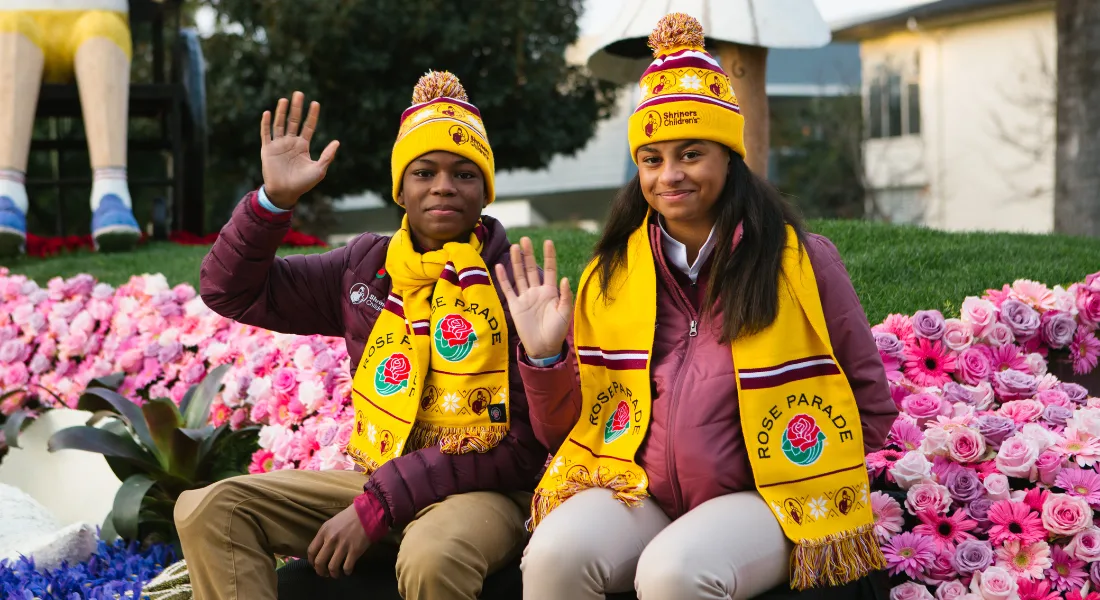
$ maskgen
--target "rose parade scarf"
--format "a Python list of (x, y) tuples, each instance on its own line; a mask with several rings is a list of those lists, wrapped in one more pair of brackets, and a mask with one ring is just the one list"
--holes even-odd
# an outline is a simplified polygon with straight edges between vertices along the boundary
[[(791, 560), (791, 587), (797, 589), (847, 583), (887, 565), (874, 537), (860, 420), (854, 396), (832, 350), (812, 268), (792, 229), (788, 227), (777, 319), (762, 332), (734, 340), (732, 347), (742, 426), (757, 488), (795, 547)], [(584, 272), (578, 291), (574, 322), (582, 395), (582, 415), (541, 480), (533, 500), (532, 531), (548, 513), (577, 492), (592, 487), (609, 488), (621, 502), (634, 507), (647, 495), (647, 475), (634, 458), (647, 432), (651, 411), (650, 362), (656, 318), (657, 281), (646, 222), (630, 236), (625, 265), (615, 272), (608, 292), (615, 302), (602, 298), (594, 260)]]
[(410, 451), (438, 444), (444, 453), (484, 452), (500, 443), (509, 429), (508, 332), (504, 311), (481, 254), (484, 227), (479, 223), (468, 243), (449, 242), (441, 250), (419, 253), (414, 249), (406, 218), (388, 246), (385, 267), (394, 282), (389, 296), (369, 336), (353, 381), (353, 402), (356, 415), (355, 426), (347, 451), (351, 459), (370, 473), (389, 460)]

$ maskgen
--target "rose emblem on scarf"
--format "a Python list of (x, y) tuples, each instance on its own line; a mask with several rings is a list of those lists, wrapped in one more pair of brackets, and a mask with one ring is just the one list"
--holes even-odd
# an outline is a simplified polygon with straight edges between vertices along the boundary
[(800, 414), (793, 417), (789, 422), (782, 438), (782, 450), (785, 456), (792, 462), (801, 466), (807, 466), (813, 464), (820, 456), (824, 447), (825, 435), (817, 424), (814, 418), (805, 414)]
[(375, 380), (375, 389), (381, 396), (390, 396), (408, 387), (408, 381), (411, 370), (411, 363), (408, 357), (401, 353), (395, 353), (379, 364), (376, 369)]
[(438, 322), (434, 335), (435, 348), (438, 354), (446, 360), (452, 362), (457, 362), (466, 358), (470, 353), (477, 338), (472, 324), (459, 314), (449, 314)]
[(622, 436), (625, 432), (629, 430), (630, 420), (630, 407), (626, 401), (622, 400), (618, 403), (615, 411), (607, 420), (604, 433), (605, 443), (610, 443)]

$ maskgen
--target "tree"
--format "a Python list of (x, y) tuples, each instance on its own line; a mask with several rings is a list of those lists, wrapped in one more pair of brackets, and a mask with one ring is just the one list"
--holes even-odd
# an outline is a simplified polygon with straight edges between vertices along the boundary
[[(578, 38), (578, 16), (584, 0), (516, 0), (506, 3), (433, 0), (201, 0), (219, 13), (219, 22), (234, 24), (221, 28), (205, 42), (209, 107), (211, 199), (225, 207), (235, 202), (238, 190), (254, 188), (260, 180), (258, 125), (263, 110), (273, 109), (277, 99), (299, 89), (322, 106), (320, 123), (313, 145), (318, 151), (333, 138), (342, 142), (335, 162), (316, 192), (331, 197), (372, 191), (389, 198), (391, 188), (390, 155), (402, 112), (410, 105), (413, 86), (427, 70), (448, 70), (458, 76), (485, 120), (498, 171), (542, 168), (556, 155), (576, 153), (594, 134), (597, 121), (608, 116), (614, 102), (614, 86), (595, 80), (578, 67), (567, 64), (564, 50)], [(211, 224), (220, 223), (227, 214), (212, 215)]]
[(1057, 78), (1058, 82), (1056, 171), (1055, 178), (1055, 230), (1060, 233), (1100, 237), (1100, 109), (1100, 3), (1095, 0), (1058, 0), (1056, 10), (1058, 37)]

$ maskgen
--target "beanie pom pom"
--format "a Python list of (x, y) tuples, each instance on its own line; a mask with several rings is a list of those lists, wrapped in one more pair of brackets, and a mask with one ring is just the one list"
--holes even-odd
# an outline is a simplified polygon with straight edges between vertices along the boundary
[(697, 19), (685, 13), (671, 13), (662, 18), (649, 36), (648, 44), (656, 56), (670, 49), (681, 47), (690, 47), (702, 49), (705, 45), (705, 39), (703, 27)]
[(430, 71), (420, 78), (413, 91), (412, 104), (420, 104), (444, 97), (468, 103), (468, 98), (465, 90), (457, 77), (448, 71)]

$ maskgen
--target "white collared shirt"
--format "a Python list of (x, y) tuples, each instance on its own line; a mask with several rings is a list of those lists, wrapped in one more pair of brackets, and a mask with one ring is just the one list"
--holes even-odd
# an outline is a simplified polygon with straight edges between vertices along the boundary
[(663, 218), (659, 216), (657, 220), (662, 233), (662, 248), (666, 260), (670, 267), (675, 267), (689, 277), (691, 281), (695, 283), (702, 267), (706, 262), (713, 249), (716, 224), (712, 227), (707, 239), (701, 248), (693, 264), (689, 265), (687, 259), (687, 250), (686, 246), (672, 237), (664, 227)]

